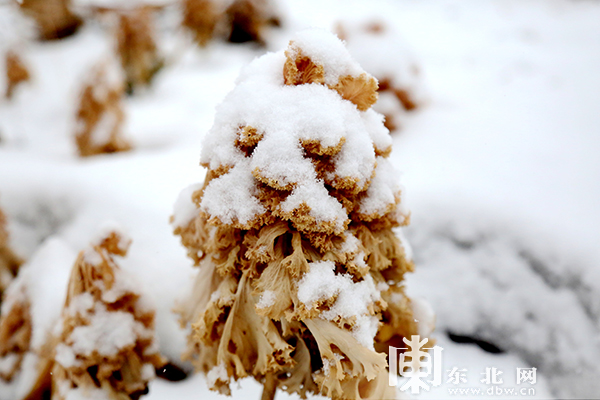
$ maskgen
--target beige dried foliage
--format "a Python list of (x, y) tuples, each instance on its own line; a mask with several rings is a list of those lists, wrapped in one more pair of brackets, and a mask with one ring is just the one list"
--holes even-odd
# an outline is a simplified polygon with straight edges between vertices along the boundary
[(71, 0), (23, 0), (19, 2), (22, 11), (27, 15), (33, 18), (36, 22), (39, 32), (41, 38), (47, 40), (61, 39), (74, 33), (81, 24), (82, 20), (71, 12)]
[[(296, 47), (292, 41), (289, 48), (286, 52), (287, 59), (284, 65), (284, 80), (286, 85), (297, 85), (311, 83), (315, 83), (324, 84), (324, 70), (323, 66), (313, 62), (310, 58), (303, 54), (301, 49)], [(377, 80), (367, 74), (363, 74), (358, 76), (353, 76), (349, 75), (340, 77), (338, 81), (335, 85), (329, 85), (329, 88), (335, 90), (345, 99), (350, 101), (355, 104), (360, 111), (365, 111), (371, 107), (377, 100), (377, 93), (378, 85)]]
[(216, 28), (219, 21), (220, 15), (219, 9), (213, 0), (184, 0), (182, 4), (183, 14), (182, 26), (190, 31), (193, 35), (194, 41), (201, 46), (205, 46), (213, 36)]
[(0, 317), (0, 360), (5, 365), (10, 364), (9, 368), (0, 371), (0, 380), (7, 382), (11, 382), (20, 369), (25, 354), (29, 351), (32, 332), (30, 309), (30, 303), (21, 287), (13, 295), (14, 299), (7, 299), (11, 302), (11, 307), (4, 307), (5, 312)]
[(13, 51), (8, 51), (5, 56), (5, 60), (7, 79), (7, 86), (5, 96), (9, 99), (12, 97), (16, 88), (20, 83), (30, 80), (30, 75), (29, 71), (17, 53)]
[[(382, 214), (363, 215), (357, 211), (370, 183), (360, 187), (356, 181), (326, 182), (329, 193), (344, 206), (351, 219), (342, 232), (332, 224), (322, 224), (309, 215), (310, 209), (301, 207), (290, 214), (282, 212), (278, 206), (290, 193), (290, 189), (261, 176), (260, 171), (254, 171), (258, 193), (253, 193), (268, 211), (248, 224), (242, 225), (235, 221), (228, 225), (202, 211), (186, 226), (175, 229), (196, 265), (200, 267), (191, 296), (179, 309), (183, 326), (192, 326), (185, 359), (191, 360), (198, 370), (207, 373), (209, 388), (229, 395), (230, 381), (252, 376), (264, 385), (263, 399), (273, 399), (276, 388), (305, 397), (310, 393), (321, 393), (333, 399), (379, 399), (395, 397), (395, 389), (389, 386), (386, 356), (388, 345), (418, 333), (410, 299), (404, 295), (402, 283), (404, 274), (414, 269), (392, 228), (408, 223), (409, 218), (399, 218), (398, 207), (400, 198)], [(325, 319), (322, 314), (331, 308), (337, 298), (322, 299), (309, 307), (298, 299), (298, 282), (310, 268), (309, 262), (333, 261), (336, 274), (348, 274), (355, 283), (370, 277), (376, 285), (387, 287), (381, 294), (381, 298), (368, 306), (368, 313), (382, 322), (374, 342), (375, 351), (362, 345), (353, 334), (356, 318)], [(288, 53), (283, 73), (286, 84), (324, 83), (322, 66), (315, 63), (296, 49)], [(358, 77), (342, 77), (337, 85), (329, 86), (361, 109), (368, 109), (376, 99), (377, 82), (362, 75)], [(302, 142), (306, 157), (312, 161), (319, 177), (324, 178), (333, 167), (332, 159), (344, 144), (343, 140), (336, 146), (323, 146), (317, 141)], [(239, 129), (235, 145), (249, 157), (262, 136), (255, 127), (246, 126)], [(193, 194), (192, 199), (198, 209), (206, 186), (228, 169), (208, 169), (204, 186)], [(346, 239), (352, 235), (359, 242), (354, 249), (348, 250)], [(383, 157), (390, 153), (379, 151)]]
[(22, 261), (11, 249), (9, 245), (9, 235), (7, 227), (7, 221), (5, 215), (0, 208), (0, 304), (2, 301), (4, 292), (16, 276)]
[(129, 92), (133, 91), (137, 88), (149, 85), (153, 77), (163, 67), (163, 60), (158, 52), (155, 37), (155, 28), (153, 19), (154, 15), (154, 9), (149, 7), (139, 7), (132, 10), (126, 10), (116, 11), (118, 15), (119, 21), (117, 31), (117, 48), (123, 70), (125, 74), (127, 87)]
[(268, 26), (279, 25), (280, 21), (276, 14), (275, 5), (272, 0), (237, 0), (227, 3), (216, 0), (183, 0), (182, 4), (183, 16), (182, 26), (191, 32), (196, 43), (201, 46), (205, 46), (212, 38), (220, 37), (234, 43), (254, 42), (263, 43), (264, 39), (264, 31)]
[(91, 78), (85, 85), (80, 96), (80, 102), (76, 117), (76, 128), (75, 137), (79, 155), (83, 157), (106, 153), (126, 151), (131, 149), (130, 143), (123, 137), (122, 130), (125, 117), (123, 109), (122, 98), (124, 94), (123, 84), (111, 77), (108, 65), (103, 63), (94, 68)]
[[(109, 398), (117, 400), (137, 399), (147, 392), (148, 380), (154, 377), (154, 369), (164, 365), (165, 361), (158, 351), (154, 336), (155, 313), (140, 304), (138, 293), (132, 291), (129, 286), (120, 282), (123, 278), (113, 256), (125, 256), (130, 242), (114, 230), (91, 248), (80, 253), (74, 265), (68, 285), (66, 301), (62, 316), (62, 332), (56, 341), (55, 352), (55, 361), (52, 369), (53, 399), (65, 399), (68, 392), (72, 390), (91, 393), (100, 390)], [(123, 345), (117, 342), (108, 344), (115, 351), (103, 352), (100, 347), (107, 345), (103, 338), (96, 338), (96, 346), (92, 351), (78, 349), (75, 343), (87, 327), (98, 327), (98, 323), (117, 320), (130, 324), (135, 338), (133, 342)], [(75, 358), (64, 357), (65, 353)]]

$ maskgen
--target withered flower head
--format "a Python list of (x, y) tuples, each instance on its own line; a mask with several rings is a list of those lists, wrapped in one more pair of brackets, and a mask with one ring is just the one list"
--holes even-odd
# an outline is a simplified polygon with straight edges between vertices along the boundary
[(124, 94), (124, 89), (122, 79), (119, 73), (111, 63), (99, 63), (93, 70), (90, 79), (85, 84), (80, 96), (80, 103), (76, 118), (76, 128), (75, 137), (79, 155), (83, 157), (106, 153), (126, 151), (132, 147), (123, 136), (122, 129), (125, 117), (121, 100)]
[(113, 259), (114, 255), (125, 256), (130, 241), (117, 231), (112, 231), (102, 237), (88, 249), (80, 253), (73, 268), (69, 282), (66, 301), (62, 316), (62, 330), (55, 347), (55, 360), (52, 374), (54, 398), (67, 399), (72, 391), (90, 397), (111, 399), (137, 399), (147, 392), (148, 381), (154, 378), (154, 370), (165, 363), (158, 351), (154, 329), (154, 311), (144, 303), (135, 289), (135, 284), (118, 266)]
[(121, 10), (117, 11), (119, 21), (117, 31), (117, 48), (123, 70), (125, 73), (127, 88), (130, 93), (136, 88), (148, 85), (154, 76), (163, 66), (163, 61), (161, 57), (158, 53), (155, 37), (155, 28), (153, 18), (153, 9), (146, 7), (138, 7), (131, 10)]
[(172, 223), (200, 270), (190, 298), (181, 307), (182, 323), (191, 325), (187, 355), (206, 375), (211, 389), (230, 394), (229, 382), (251, 375), (265, 385), (263, 398), (271, 398), (277, 388), (306, 397), (306, 393), (320, 393), (334, 399), (378, 399), (395, 397), (395, 389), (389, 386), (386, 357), (387, 346), (418, 332), (411, 301), (403, 292), (402, 277), (414, 268), (393, 228), (408, 224), (409, 214), (401, 205), (401, 191), (395, 170), (387, 159), (392, 141), (380, 115), (369, 108), (376, 100), (377, 81), (352, 60), (340, 40), (326, 31), (308, 30), (296, 35), (285, 52), (268, 54), (254, 61), (238, 78), (237, 85), (218, 108), (214, 125), (203, 144), (201, 162), (208, 170), (204, 184), (184, 191), (178, 201)]
[(71, 12), (71, 0), (23, 0), (18, 2), (23, 12), (35, 20), (39, 33), (40, 38), (46, 40), (51, 40), (60, 39), (72, 35), (76, 31), (83, 21)]
[(192, 33), (194, 41), (200, 46), (204, 46), (213, 38), (220, 37), (234, 43), (253, 42), (263, 43), (264, 39), (264, 31), (267, 26), (280, 24), (275, 2), (270, 0), (183, 0), (182, 7), (182, 26)]

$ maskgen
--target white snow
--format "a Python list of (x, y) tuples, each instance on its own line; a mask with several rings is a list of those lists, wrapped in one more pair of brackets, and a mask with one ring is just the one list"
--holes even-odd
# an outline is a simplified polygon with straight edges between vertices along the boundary
[(211, 387), (214, 386), (217, 381), (228, 382), (229, 379), (225, 365), (221, 363), (212, 368), (206, 375), (207, 384)]
[(335, 85), (340, 77), (348, 75), (355, 76), (359, 76), (364, 71), (355, 60), (351, 57), (342, 41), (336, 37), (331, 35), (327, 30), (315, 28), (302, 31), (293, 36), (291, 40), (294, 44), (292, 51), (296, 49), (301, 50), (303, 55), (307, 56), (317, 64), (322, 65), (325, 71), (325, 83), (329, 85)]
[(356, 318), (355, 328), (352, 333), (361, 344), (368, 348), (373, 348), (373, 338), (377, 332), (378, 324), (377, 318), (369, 316), (368, 307), (381, 298), (379, 293), (370, 275), (366, 276), (363, 281), (354, 283), (350, 275), (340, 275), (335, 273), (335, 263), (328, 261), (321, 261), (309, 263), (309, 270), (298, 283), (298, 299), (310, 309), (314, 308), (317, 302), (336, 297), (333, 305), (327, 310), (321, 313), (320, 317), (329, 320), (333, 320), (339, 316), (343, 318)]
[(203, 183), (196, 183), (187, 187), (181, 191), (174, 205), (173, 218), (172, 226), (176, 227), (184, 228), (195, 218), (199, 211), (197, 205), (192, 200), (192, 194), (203, 187)]
[(259, 309), (266, 308), (271, 306), (275, 303), (276, 299), (276, 293), (273, 291), (267, 290), (262, 293), (259, 302), (255, 306)]

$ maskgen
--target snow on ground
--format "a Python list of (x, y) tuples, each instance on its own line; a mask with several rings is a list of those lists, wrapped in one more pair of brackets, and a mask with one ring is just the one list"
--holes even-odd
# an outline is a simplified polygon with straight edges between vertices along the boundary
[[(285, 28), (271, 34), (267, 49), (280, 50), (297, 30), (310, 26), (333, 28), (338, 18), (371, 15), (386, 16), (412, 47), (424, 71), (429, 100), (425, 107), (402, 120), (403, 130), (395, 134), (391, 160), (401, 172), (413, 221), (407, 233), (418, 269), (407, 281), (408, 293), (428, 299), (437, 313), (437, 343), (444, 348), (444, 383), (420, 398), (469, 398), (445, 381), (453, 367), (468, 369), (467, 381), (461, 387), (488, 389), (480, 380), (487, 367), (504, 371), (504, 388), (515, 387), (515, 368), (537, 367), (536, 395), (522, 398), (599, 398), (600, 354), (600, 229), (600, 159), (600, 24), (600, 3), (588, 1), (490, 1), (398, 2), (318, 1), (288, 2), (282, 4)], [(215, 107), (231, 89), (241, 68), (265, 50), (253, 46), (213, 43), (199, 51), (168, 31), (162, 44), (168, 62), (148, 91), (126, 100), (127, 124), (125, 130), (135, 144), (134, 152), (78, 160), (72, 138), (76, 97), (88, 68), (113, 46), (101, 27), (90, 23), (74, 37), (55, 43), (29, 43), (23, 50), (34, 79), (20, 87), (11, 102), (0, 100), (0, 205), (9, 217), (13, 246), (25, 257), (30, 259), (46, 238), (60, 238), (75, 251), (85, 248), (105, 220), (117, 220), (134, 240), (129, 253), (119, 264), (140, 278), (145, 293), (156, 303), (158, 334), (164, 354), (176, 363), (186, 340), (171, 311), (195, 272), (167, 221), (180, 190), (203, 179), (203, 170), (198, 166), (201, 139), (211, 126)], [(152, 382), (149, 399), (221, 398), (207, 391), (203, 376), (194, 376), (180, 383)], [(448, 339), (447, 333), (489, 342), (505, 354), (488, 353), (473, 344), (457, 344)], [(234, 399), (257, 399), (260, 394), (259, 384), (244, 380)]]

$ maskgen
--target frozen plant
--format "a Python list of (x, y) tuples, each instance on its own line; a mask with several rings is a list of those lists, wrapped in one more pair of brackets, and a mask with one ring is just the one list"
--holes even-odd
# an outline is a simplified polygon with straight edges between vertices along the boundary
[(393, 28), (391, 24), (379, 18), (362, 19), (358, 20), (347, 19), (338, 23), (336, 29), (338, 36), (345, 42), (349, 52), (360, 64), (377, 78), (379, 83), (379, 99), (373, 108), (385, 116), (385, 125), (391, 132), (401, 127), (402, 118), (406, 111), (412, 111), (424, 103), (424, 91), (420, 68), (408, 45)]
[(71, 12), (71, 0), (24, 0), (19, 1), (21, 9), (24, 13), (35, 20), (38, 28), (39, 38), (46, 40), (51, 40), (63, 38), (73, 34), (82, 23), (81, 19)]
[(139, 6), (132, 9), (115, 9), (119, 19), (116, 37), (117, 39), (117, 48), (123, 70), (125, 74), (127, 87), (128, 92), (132, 92), (137, 88), (149, 85), (153, 77), (163, 67), (163, 61), (158, 52), (155, 36), (155, 31), (153, 9), (150, 7)]
[(90, 78), (85, 84), (80, 97), (80, 102), (76, 118), (76, 130), (75, 137), (79, 155), (83, 157), (106, 153), (126, 151), (132, 147), (127, 140), (123, 137), (122, 128), (124, 121), (124, 114), (122, 100), (124, 93), (123, 80), (119, 69), (111, 62), (101, 63), (94, 67)]
[(114, 400), (137, 399), (147, 392), (148, 381), (155, 377), (155, 368), (162, 366), (165, 362), (159, 353), (154, 330), (155, 311), (145, 303), (136, 289), (136, 283), (120, 269), (114, 260), (114, 256), (125, 256), (131, 241), (116, 230), (103, 235), (92, 246), (79, 254), (72, 271), (68, 286), (66, 300), (62, 315), (62, 329), (54, 349), (54, 361), (52, 372), (54, 399), (69, 399), (76, 395), (86, 398), (97, 398)]
[(6, 399), (39, 399), (50, 393), (53, 341), (52, 329), (60, 315), (60, 308), (64, 300), (64, 290), (59, 290), (66, 287), (69, 267), (75, 261), (75, 253), (59, 238), (51, 238), (44, 242), (28, 262), (21, 267), (17, 276), (5, 292), (0, 315), (0, 389)]
[(274, 0), (182, 0), (182, 26), (192, 33), (195, 42), (200, 46), (204, 46), (214, 37), (222, 37), (233, 43), (254, 42), (262, 43), (264, 39), (264, 30), (271, 25), (279, 25), (280, 22), (276, 5)]
[(327, 31), (309, 30), (297, 34), (285, 52), (270, 53), (253, 61), (239, 76), (236, 87), (218, 108), (214, 124), (202, 146), (201, 162), (208, 170), (204, 183), (184, 190), (177, 202), (172, 222), (189, 255), (200, 268), (190, 297), (181, 306), (182, 322), (191, 327), (187, 356), (206, 375), (211, 389), (230, 394), (230, 381), (252, 376), (264, 385), (263, 399), (273, 399), (277, 388), (306, 397), (306, 393), (320, 393), (334, 399), (370, 399), (395, 398), (395, 388), (389, 386), (386, 356), (389, 344), (402, 348), (402, 338), (418, 334), (425, 337), (432, 331), (432, 315), (406, 297), (402, 283), (405, 273), (414, 270), (407, 248), (393, 229), (409, 223), (409, 212), (403, 207), (397, 173), (387, 159), (391, 149), (391, 139), (382, 117), (370, 108), (377, 99), (377, 81), (352, 59), (341, 41)]
[(4, 292), (8, 286), (16, 276), (22, 261), (11, 249), (9, 245), (9, 237), (6, 218), (1, 209), (0, 210), (0, 304), (1, 304)]

